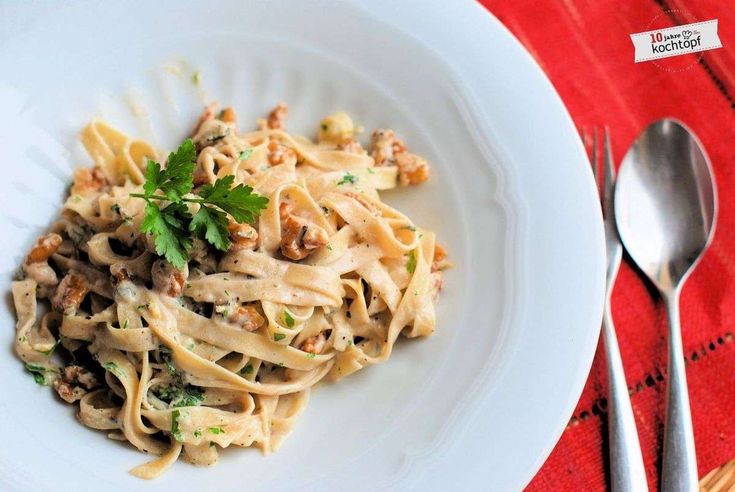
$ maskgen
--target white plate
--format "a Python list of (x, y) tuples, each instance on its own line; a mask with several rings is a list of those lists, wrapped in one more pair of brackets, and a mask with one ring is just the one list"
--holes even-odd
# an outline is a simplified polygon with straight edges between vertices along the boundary
[[(94, 115), (169, 149), (187, 133), (201, 107), (201, 96), (233, 104), (243, 122), (252, 121), (280, 98), (291, 103), (291, 129), (312, 134), (319, 117), (340, 108), (370, 129), (381, 125), (397, 129), (412, 149), (433, 161), (434, 173), (427, 186), (388, 193), (388, 199), (423, 225), (435, 229), (457, 262), (440, 297), (437, 335), (426, 340), (402, 342), (388, 363), (372, 367), (339, 384), (321, 386), (280, 452), (265, 459), (255, 450), (230, 449), (215, 468), (201, 469), (179, 462), (155, 483), (167, 490), (374, 490), (382, 488), (514, 490), (524, 486), (545, 459), (564, 428), (587, 376), (597, 338), (603, 292), (603, 248), (600, 212), (583, 152), (570, 118), (543, 73), (500, 23), (473, 2), (375, 1), (259, 1), (171, 2), (80, 2), (37, 5), (32, 15), (21, 11), (25, 24), (6, 36), (0, 47), (0, 143), (5, 178), (0, 182), (0, 234), (5, 253), (0, 260), (2, 292), (26, 250), (56, 214), (73, 166), (90, 164), (76, 138), (81, 127)], [(58, 402), (47, 388), (36, 387), (11, 352), (13, 315), (10, 302), (1, 313), (3, 396), (0, 400), (0, 482), (5, 490), (150, 490), (152, 486), (125, 473), (148, 457), (75, 423), (72, 408)], [(194, 69), (201, 74), (202, 95), (190, 80)]]

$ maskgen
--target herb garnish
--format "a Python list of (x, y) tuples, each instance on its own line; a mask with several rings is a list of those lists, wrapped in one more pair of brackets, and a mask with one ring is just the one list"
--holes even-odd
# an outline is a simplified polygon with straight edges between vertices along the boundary
[(225, 433), (225, 430), (221, 427), (211, 427), (207, 430), (211, 433), (216, 435)]
[(343, 185), (348, 183), (353, 184), (358, 180), (358, 177), (348, 172), (347, 171), (341, 180), (337, 182), (337, 185)]
[(162, 359), (165, 364), (168, 371), (171, 375), (177, 375), (177, 370), (176, 366), (172, 363), (172, 356), (171, 352), (167, 347), (161, 346), (159, 349), (159, 353)]
[(409, 274), (413, 274), (414, 273), (416, 268), (417, 262), (415, 251), (416, 250), (412, 250), (406, 255), (408, 256), (408, 260), (406, 264), (406, 268)]
[(46, 372), (55, 372), (42, 365), (31, 363), (26, 363), (25, 366), (26, 370), (32, 374), (35, 382), (40, 385), (46, 386), (50, 384), (46, 376)]
[(252, 147), (247, 149), (239, 153), (239, 159), (244, 161), (245, 160), (246, 160), (252, 155), (253, 151)]
[(288, 328), (293, 328), (295, 321), (291, 314), (286, 310), (284, 308), (284, 319), (285, 323)]
[[(204, 185), (198, 192), (198, 196), (184, 197), (193, 190), (193, 174), (196, 157), (196, 149), (191, 139), (186, 139), (176, 151), (169, 154), (167, 167), (163, 169), (159, 163), (149, 160), (145, 173), (144, 193), (131, 193), (133, 197), (143, 198), (146, 202), (145, 212), (140, 231), (153, 235), (156, 251), (178, 269), (183, 269), (188, 260), (188, 253), (192, 245), (191, 233), (201, 237), (221, 251), (229, 249), (228, 214), (238, 223), (253, 223), (260, 212), (268, 204), (268, 199), (253, 192), (251, 187), (239, 184), (233, 188), (234, 176), (230, 175), (216, 180), (213, 184)], [(201, 206), (192, 218), (187, 203), (196, 203)], [(160, 206), (161, 201), (170, 202), (164, 207)]]
[(179, 442), (183, 441), (183, 436), (180, 431), (179, 426), (178, 419), (180, 415), (180, 411), (178, 409), (172, 411), (171, 435)]
[(277, 333), (275, 333), (273, 337), (274, 339), (274, 341), (278, 341), (283, 340), (286, 336), (285, 334)]
[(248, 363), (248, 364), (241, 369), (240, 368), (239, 374), (243, 375), (252, 373), (253, 372), (253, 368), (252, 364)]
[(161, 388), (156, 391), (157, 396), (162, 400), (169, 402), (172, 407), (181, 407), (198, 406), (202, 404), (203, 400), (203, 393), (200, 388), (186, 384), (180, 383), (178, 384), (174, 384)]

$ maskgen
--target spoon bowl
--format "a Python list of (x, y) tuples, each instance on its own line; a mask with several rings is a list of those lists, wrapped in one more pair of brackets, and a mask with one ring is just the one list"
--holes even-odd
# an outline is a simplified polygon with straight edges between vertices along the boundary
[(628, 252), (644, 273), (661, 289), (681, 285), (711, 240), (714, 229), (716, 209), (716, 198), (714, 182), (709, 160), (696, 136), (680, 122), (674, 119), (663, 119), (653, 123), (644, 131), (625, 155), (619, 173), (615, 196), (615, 215), (620, 236)]
[(666, 304), (669, 324), (667, 403), (661, 483), (661, 491), (698, 491), (698, 479), (695, 448), (684, 361), (679, 312), (679, 298), (681, 287), (713, 237), (717, 204), (714, 180), (709, 160), (696, 136), (681, 123), (673, 119), (664, 119), (653, 123), (641, 134), (623, 159), (616, 186), (614, 207), (619, 234), (626, 249), (639, 267), (658, 288)]

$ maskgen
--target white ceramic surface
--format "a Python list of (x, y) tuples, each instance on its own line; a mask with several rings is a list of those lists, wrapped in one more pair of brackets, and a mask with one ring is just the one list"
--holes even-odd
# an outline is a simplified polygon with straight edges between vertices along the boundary
[[(516, 490), (524, 486), (545, 459), (564, 428), (586, 378), (597, 339), (603, 289), (602, 226), (592, 182), (576, 132), (556, 93), (527, 53), (496, 19), (472, 2), (368, 1), (164, 1), (150, 2), (75, 2), (32, 4), (23, 13), (23, 26), (0, 40), (0, 144), (4, 177), (0, 182), (0, 290), (8, 292), (10, 279), (29, 246), (56, 214), (74, 166), (90, 164), (76, 136), (91, 117), (102, 117), (120, 128), (168, 150), (185, 136), (206, 99), (234, 105), (243, 127), (281, 99), (290, 102), (290, 129), (312, 135), (320, 115), (344, 109), (367, 128), (395, 127), (411, 148), (433, 162), (433, 177), (425, 186), (386, 193), (387, 200), (439, 234), (458, 266), (449, 272), (439, 302), (437, 334), (429, 339), (401, 343), (388, 363), (370, 368), (338, 384), (320, 386), (280, 452), (264, 459), (256, 450), (228, 449), (215, 468), (201, 469), (180, 462), (153, 484), (133, 478), (125, 472), (148, 457), (76, 423), (71, 407), (58, 402), (49, 389), (36, 386), (11, 351), (14, 316), (9, 298), (0, 313), (3, 389), (0, 405), (0, 482), (3, 490), (190, 490), (448, 490)], [(192, 84), (193, 72), (200, 72), (201, 86)]]

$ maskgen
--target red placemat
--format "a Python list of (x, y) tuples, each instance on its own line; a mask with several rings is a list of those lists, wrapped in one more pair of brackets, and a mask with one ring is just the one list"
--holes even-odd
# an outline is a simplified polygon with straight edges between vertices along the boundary
[[(614, 154), (618, 162), (638, 134), (653, 120), (672, 115), (687, 124), (700, 138), (713, 163), (720, 202), (715, 239), (683, 291), (681, 309), (685, 352), (700, 476), (735, 457), (735, 345), (732, 332), (735, 309), (735, 159), (735, 4), (723, 0), (669, 1), (640, 0), (625, 2), (586, 0), (480, 0), (525, 45), (550, 78), (578, 126), (607, 125), (611, 128)], [(613, 293), (613, 312), (651, 489), (657, 489), (661, 455), (666, 378), (666, 315), (661, 299), (632, 268), (626, 258)], [(558, 444), (527, 490), (603, 490), (609, 483), (607, 467), (606, 400), (607, 387), (604, 360), (598, 349), (590, 375), (575, 412)], [(724, 48), (655, 62), (634, 63), (634, 48), (628, 35), (657, 27), (719, 18), (719, 34)]]

